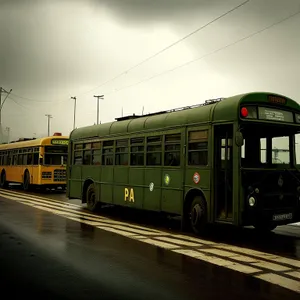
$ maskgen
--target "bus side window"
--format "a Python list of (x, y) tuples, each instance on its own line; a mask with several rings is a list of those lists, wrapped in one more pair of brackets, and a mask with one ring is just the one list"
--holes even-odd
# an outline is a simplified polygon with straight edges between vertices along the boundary
[(144, 149), (145, 151), (144, 142), (144, 137), (139, 137), (135, 138), (131, 138), (130, 143), (130, 165), (135, 166), (144, 166)]
[(82, 160), (83, 165), (89, 165), (91, 164), (92, 152), (91, 147), (92, 149), (92, 143), (85, 143), (83, 147), (84, 148), (83, 153), (83, 162)]
[(206, 166), (208, 163), (208, 131), (206, 130), (202, 130), (200, 131), (193, 131), (189, 132), (188, 154), (188, 164), (191, 165), (199, 165)]
[(113, 165), (114, 163), (114, 157), (113, 152), (114, 154), (114, 140), (110, 140), (108, 141), (104, 141), (103, 144), (102, 161), (102, 165)]
[(32, 165), (33, 160), (32, 157), (32, 153), (28, 153), (27, 161), (27, 165)]
[(122, 140), (118, 140), (116, 141), (115, 158), (115, 165), (128, 165), (129, 160), (128, 145), (128, 139), (124, 139)]
[(82, 165), (83, 159), (83, 144), (76, 144), (74, 145), (73, 160), (73, 165)]
[(299, 134), (295, 134), (295, 160), (297, 165), (299, 165), (300, 163), (300, 134), (298, 133)]
[(164, 165), (167, 166), (180, 166), (180, 157), (181, 139), (181, 135), (180, 133), (178, 134), (174, 134), (166, 135), (165, 138), (165, 150)]
[(162, 137), (160, 136), (153, 136), (147, 138), (147, 159), (146, 164), (152, 166), (160, 166), (162, 163)]
[(33, 165), (38, 165), (39, 163), (39, 153), (33, 153)]

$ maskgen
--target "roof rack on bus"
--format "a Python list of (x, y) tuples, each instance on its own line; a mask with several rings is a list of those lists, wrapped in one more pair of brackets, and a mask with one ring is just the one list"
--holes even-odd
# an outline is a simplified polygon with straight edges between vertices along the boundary
[(190, 106), (181, 107), (173, 109), (162, 111), (151, 113), (143, 115), (135, 115), (135, 114), (122, 117), (115, 118), (116, 121), (120, 121), (132, 119), (141, 118), (141, 117), (158, 115), (166, 113), (175, 112), (179, 111), (186, 110), (198, 107), (209, 105), (219, 102), (225, 99), (226, 98), (215, 98), (217, 99), (213, 99), (205, 100), (204, 103), (194, 105)]
[(19, 139), (14, 141), (10, 141), (10, 143), (14, 143), (24, 141), (34, 140), (37, 138), (19, 138)]

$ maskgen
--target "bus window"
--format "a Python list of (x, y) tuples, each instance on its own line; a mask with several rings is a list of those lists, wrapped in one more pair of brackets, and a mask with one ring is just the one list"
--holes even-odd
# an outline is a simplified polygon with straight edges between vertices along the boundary
[(299, 165), (300, 163), (300, 133), (296, 134), (295, 135), (295, 148), (296, 164)]
[(96, 149), (92, 151), (92, 164), (95, 165), (101, 165), (101, 149)]
[(288, 136), (285, 136), (281, 137), (276, 137), (272, 138), (272, 163), (275, 164), (289, 164), (290, 162), (289, 140), (289, 138)]
[(112, 140), (108, 140), (110, 141), (104, 141), (103, 144), (102, 161), (102, 165), (113, 165), (114, 163), (113, 151), (114, 141)]
[(123, 139), (125, 140), (118, 140), (116, 141), (115, 158), (115, 165), (128, 165), (129, 156), (128, 151), (128, 139)]
[(38, 165), (39, 163), (39, 153), (33, 153), (33, 165)]
[(200, 131), (195, 131), (189, 132), (188, 154), (188, 164), (191, 165), (199, 165), (206, 166), (208, 163), (208, 131), (206, 130), (202, 130)]
[(167, 166), (180, 166), (180, 154), (181, 138), (181, 134), (171, 134), (165, 136), (165, 152), (164, 165)]
[(266, 151), (267, 149), (267, 139), (265, 138), (261, 138), (260, 141), (260, 162), (262, 163), (266, 163), (267, 161)]
[(152, 166), (160, 166), (162, 163), (162, 149), (161, 140), (162, 142), (161, 136), (155, 136), (151, 137), (148, 137), (147, 140), (147, 159), (146, 164)]

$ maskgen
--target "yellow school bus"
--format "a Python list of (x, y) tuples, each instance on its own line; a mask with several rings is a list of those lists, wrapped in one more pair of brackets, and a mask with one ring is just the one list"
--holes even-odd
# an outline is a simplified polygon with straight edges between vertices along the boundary
[(52, 136), (43, 138), (19, 141), (0, 145), (0, 188), (7, 188), (9, 183), (18, 183), (22, 184), (23, 189), (27, 190), (33, 187), (61, 188), (65, 189), (66, 185), (66, 167), (68, 148), (68, 137), (64, 136)]

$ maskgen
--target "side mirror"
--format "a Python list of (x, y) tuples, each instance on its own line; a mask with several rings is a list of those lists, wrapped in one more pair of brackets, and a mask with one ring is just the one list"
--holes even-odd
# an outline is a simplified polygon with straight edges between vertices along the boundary
[(243, 134), (239, 131), (237, 131), (236, 134), (235, 138), (235, 142), (238, 147), (242, 147), (244, 145), (244, 141)]

